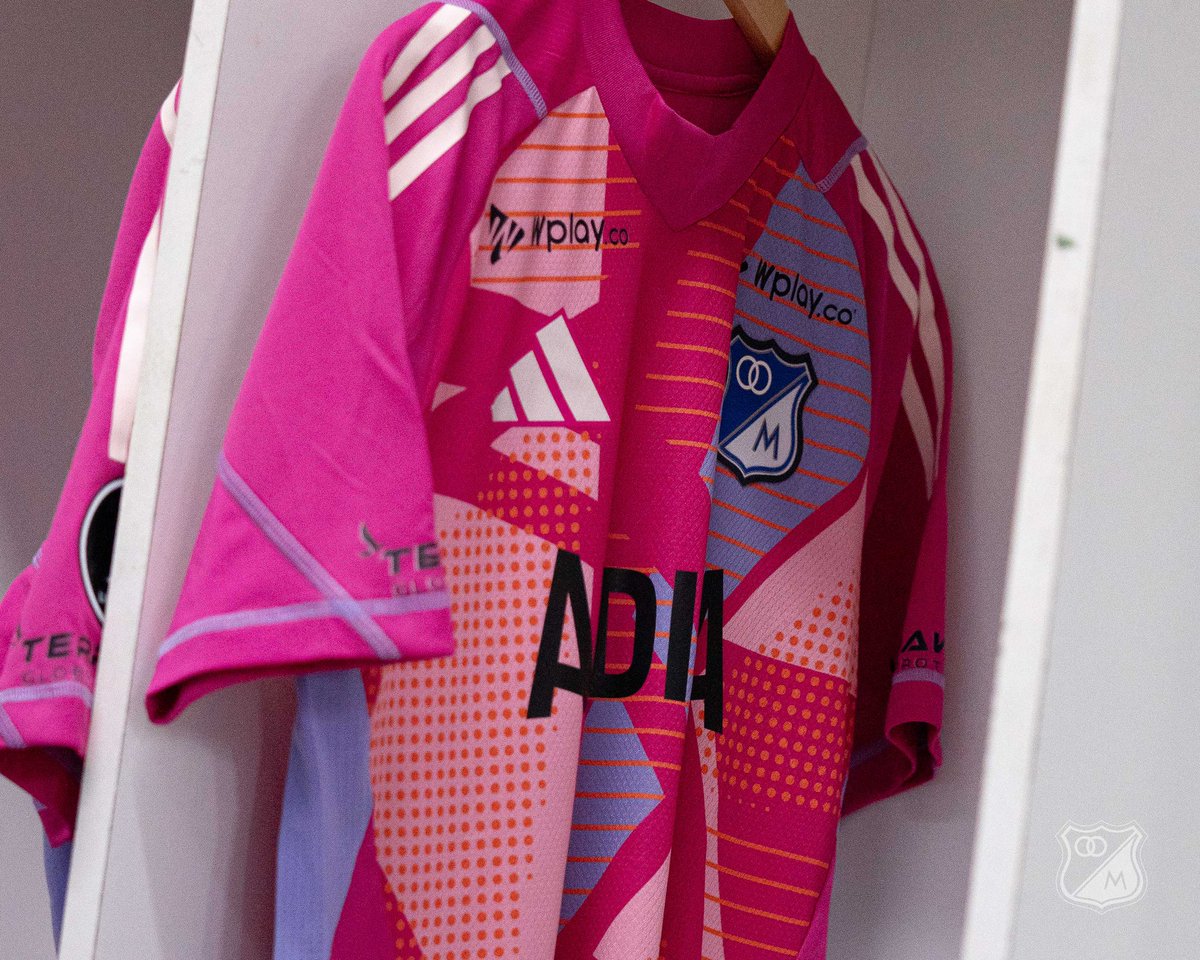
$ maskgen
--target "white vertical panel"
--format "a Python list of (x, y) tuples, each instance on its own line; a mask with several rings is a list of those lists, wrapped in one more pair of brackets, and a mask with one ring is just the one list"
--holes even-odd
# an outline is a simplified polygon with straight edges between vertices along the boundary
[(131, 707), (141, 699), (133, 673), (138, 634), (177, 351), (200, 199), (201, 184), (228, 0), (198, 0), (194, 10), (186, 57), (179, 126), (170, 165), (170, 183), (144, 359), (143, 376), (126, 475), (121, 522), (115, 547), (104, 637), (104, 657), (99, 664), (92, 720), (60, 952), (61, 960), (90, 960), (95, 954), (112, 846), (129, 840), (113, 833), (116, 797)]
[(1090, 296), (1101, 185), (1103, 181), (1122, 0), (1079, 0), (1075, 13), (1042, 283), (1025, 435), (1023, 445), (995, 687), (963, 950), (964, 960), (1000, 960), (1010, 955), (1014, 913), (1019, 885), (1053, 607), (1085, 329)]
[[(1200, 187), (1196, 165), (1200, 150), (1200, 6), (1193, 2), (1153, 3), (1128, 0), (1124, 5), (1102, 190), (1070, 463), (1064, 486), (1060, 558), (1051, 608), (1047, 669), (1022, 856), (1023, 867), (1011, 947), (1013, 959), (1120, 957), (1183, 960), (1200, 956), (1197, 864), (1200, 858), (1195, 798), (1200, 794), (1200, 707), (1195, 668), (1200, 612), (1200, 325)], [(1130, 864), (1107, 863), (1119, 842), (1113, 838), (1104, 856), (1078, 857), (1101, 850), (1087, 841), (1072, 848), (1071, 887), (1099, 868), (1099, 893), (1141, 898), (1103, 913), (1067, 900), (1057, 888), (1062, 855), (1057, 834), (1069, 821), (1083, 827), (1103, 820), (1117, 827), (1132, 822), (1145, 834), (1140, 877)]]
[(950, 960), (959, 954), (987, 728), (987, 714), (1001, 614), (1004, 577), (1039, 288), (1072, 5), (1071, 0), (1018, 3), (876, 0), (862, 125), (924, 234), (947, 299), (954, 340), (954, 394), (949, 475), (950, 531), (944, 766), (932, 783), (848, 817), (842, 828), (830, 937), (830, 957), (887, 957), (891, 960)]

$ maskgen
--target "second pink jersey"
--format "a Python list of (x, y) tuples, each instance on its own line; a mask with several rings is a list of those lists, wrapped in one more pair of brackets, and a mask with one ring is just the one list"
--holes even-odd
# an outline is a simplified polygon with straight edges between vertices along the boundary
[(821, 957), (841, 814), (929, 778), (940, 759), (950, 342), (944, 307), (925, 249), (893, 185), (790, 22), (778, 57), (764, 74), (731, 24), (694, 21), (644, 3), (453, 2), (427, 5), (386, 30), (367, 54), (350, 90), (298, 240), (233, 414), (216, 485), (147, 704), (164, 721), (210, 690), (255, 676), (298, 673), (300, 697), (280, 843), (276, 947), (278, 958), (494, 960)]

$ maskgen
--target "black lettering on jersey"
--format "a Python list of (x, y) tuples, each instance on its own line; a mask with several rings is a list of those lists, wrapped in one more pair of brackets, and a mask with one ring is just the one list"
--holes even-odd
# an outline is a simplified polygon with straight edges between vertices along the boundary
[[(640, 571), (623, 568), (605, 568), (594, 645), (592, 639), (588, 598), (580, 558), (569, 551), (559, 550), (555, 564), (527, 712), (529, 718), (549, 717), (556, 687), (582, 696), (621, 699), (637, 695), (648, 679), (653, 658), (658, 599), (651, 578)], [(722, 729), (722, 642), (724, 570), (705, 570), (695, 636), (707, 635), (705, 674), (693, 678), (691, 697), (705, 702), (705, 727), (719, 733)], [(687, 678), (690, 664), (698, 574), (680, 570), (676, 575), (668, 644), (665, 697), (680, 702), (687, 700)], [(622, 673), (611, 674), (606, 671), (607, 625), (611, 594), (628, 595), (634, 602), (634, 629), (632, 663)], [(580, 666), (576, 667), (559, 662), (567, 603), (574, 619)]]
[(104, 622), (112, 559), (123, 481), (122, 477), (105, 484), (91, 501), (81, 526), (79, 545), (81, 576), (90, 605), (100, 623)]

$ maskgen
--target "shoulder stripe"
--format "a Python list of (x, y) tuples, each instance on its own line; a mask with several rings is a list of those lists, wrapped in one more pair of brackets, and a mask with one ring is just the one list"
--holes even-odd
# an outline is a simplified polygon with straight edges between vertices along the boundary
[(492, 13), (476, 0), (447, 0), (447, 5), (461, 8), (474, 14), (487, 25), (500, 47), (501, 53), (511, 72), (521, 85), (536, 111), (539, 120), (544, 119), (548, 111), (544, 98), (533, 79), (516, 55), (507, 35)]
[(917, 328), (919, 341), (930, 372), (935, 399), (935, 423), (940, 424), (944, 405), (945, 383), (945, 368), (942, 343), (936, 320), (934, 298), (929, 280), (926, 259), (918, 241), (912, 223), (894, 186), (872, 150), (869, 154), (875, 166), (884, 189), (903, 244), (918, 271), (918, 289), (919, 315)]
[(468, 11), (455, 7), (442, 6), (416, 31), (387, 72), (382, 84), (382, 98), (386, 102), (400, 89), (416, 68), (428, 55), (436, 45), (450, 35), (469, 15)]
[(505, 60), (499, 58), (490, 69), (476, 76), (468, 88), (464, 102), (393, 164), (389, 170), (388, 183), (389, 200), (393, 200), (406, 189), (424, 172), (462, 140), (466, 133), (470, 117), (475, 107), (499, 91), (504, 78), (510, 73)]
[(471, 73), (480, 56), (495, 45), (495, 40), (486, 25), (481, 25), (462, 46), (405, 94), (385, 116), (386, 141), (390, 144), (409, 126), (423, 115)]
[(830, 171), (815, 185), (820, 192), (827, 193), (839, 179), (854, 158), (868, 149), (868, 143), (865, 136), (860, 136), (850, 144), (843, 155)]
[[(878, 229), (885, 244), (889, 274), (894, 286), (907, 306), (915, 327), (919, 317), (919, 295), (897, 254), (895, 242), (896, 228), (883, 201), (867, 176), (860, 153), (851, 160), (850, 166), (855, 175), (861, 205)], [(902, 405), (917, 443), (923, 463), (927, 497), (931, 493), (935, 463), (936, 425), (924, 401), (915, 378), (910, 351), (901, 392)]]

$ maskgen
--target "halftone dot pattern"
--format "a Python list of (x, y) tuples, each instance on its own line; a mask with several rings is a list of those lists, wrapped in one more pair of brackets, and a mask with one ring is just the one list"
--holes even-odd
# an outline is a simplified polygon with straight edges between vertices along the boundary
[[(593, 507), (589, 499), (575, 487), (556, 482), (547, 471), (524, 465), (513, 452), (509, 454), (511, 464), (488, 474), (487, 483), (475, 496), (481, 513), (487, 513), (521, 531), (534, 537), (550, 551), (548, 563), (553, 567), (554, 547), (580, 553), (583, 527)], [(527, 433), (536, 438), (538, 432), (519, 429), (520, 439)], [(543, 607), (547, 593), (541, 595)]]
[(850, 746), (851, 691), (844, 680), (815, 671), (764, 660), (748, 651), (731, 659), (726, 677), (727, 701), (724, 734), (719, 759), (719, 780), (767, 811), (789, 803), (816, 812), (837, 816), (840, 810), (842, 785), (847, 771)]
[[(589, 437), (588, 432), (577, 433), (569, 429), (539, 426), (509, 428), (493, 441), (492, 448), (516, 463), (521, 463), (535, 470), (536, 480), (540, 482), (549, 477), (578, 490), (594, 500), (598, 498), (600, 445)], [(572, 513), (562, 504), (549, 503), (543, 487), (539, 490), (535, 512), (537, 530), (545, 537), (569, 516), (578, 516), (578, 511)]]
[[(381, 669), (372, 718), (371, 765), (378, 859), (422, 953), (428, 960), (499, 960), (535, 955), (538, 931), (556, 929), (574, 783), (561, 769), (573, 770), (579, 735), (579, 698), (557, 698), (550, 719), (529, 721), (525, 715), (555, 553), (554, 545), (457, 500), (438, 496), (435, 505), (439, 537), (452, 603), (457, 650), (453, 657), (403, 663)], [(579, 664), (573, 626), (568, 613), (562, 648), (562, 662)]]
[(858, 592), (855, 582), (842, 580), (825, 592), (818, 593), (811, 606), (787, 627), (773, 632), (757, 645), (757, 652), (774, 659), (842, 679), (854, 690), (857, 670)]

